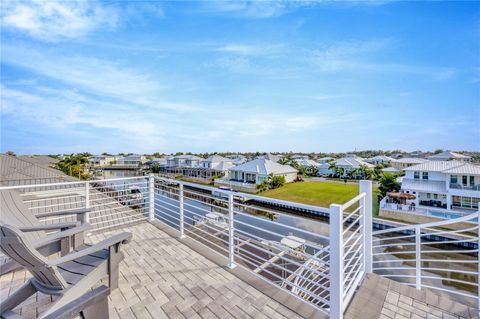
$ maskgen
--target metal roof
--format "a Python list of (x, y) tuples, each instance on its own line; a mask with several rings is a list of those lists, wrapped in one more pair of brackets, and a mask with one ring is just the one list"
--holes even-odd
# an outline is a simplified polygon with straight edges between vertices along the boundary
[(427, 161), (421, 164), (412, 166), (404, 169), (406, 171), (424, 171), (441, 172), (447, 174), (463, 174), (480, 175), (480, 167), (474, 164), (457, 161)]
[(267, 159), (256, 159), (245, 163), (229, 169), (231, 171), (239, 171), (247, 173), (252, 173), (264, 175), (267, 175), (271, 173), (276, 174), (295, 173), (298, 171), (292, 167), (288, 165), (283, 165)]
[(433, 155), (428, 157), (428, 159), (433, 160), (439, 160), (446, 159), (450, 160), (451, 159), (471, 159), (471, 157), (469, 156), (453, 152), (447, 151), (441, 153)]

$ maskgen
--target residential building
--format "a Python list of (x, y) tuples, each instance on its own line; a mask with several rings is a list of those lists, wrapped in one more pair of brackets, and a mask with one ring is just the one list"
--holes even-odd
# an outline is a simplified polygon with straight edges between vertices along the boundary
[(136, 154), (126, 155), (128, 156), (119, 157), (117, 160), (115, 166), (125, 166), (125, 167), (129, 166), (133, 167), (135, 166), (139, 166), (145, 163), (147, 160), (145, 156)]
[(200, 166), (203, 168), (216, 169), (214, 170), (226, 171), (230, 168), (234, 167), (233, 160), (228, 158), (223, 157), (219, 155), (211, 155), (211, 156), (204, 160), (200, 161)]
[(308, 174), (312, 174), (313, 168), (316, 167), (317, 167), (318, 163), (313, 160), (309, 159), (308, 156), (301, 156), (303, 157), (298, 157), (294, 159), (297, 164), (302, 167), (304, 167), (307, 173)]
[(177, 155), (179, 156), (175, 156), (167, 158), (167, 166), (170, 167), (187, 167), (191, 168), (200, 167), (200, 163), (203, 159), (197, 156), (193, 155)]
[(328, 163), (335, 160), (335, 158), (331, 157), (321, 157), (323, 158), (319, 158), (317, 161), (317, 163), (321, 164)]
[(402, 180), (401, 191), (415, 195), (416, 197), (412, 202), (417, 206), (431, 207), (456, 210), (478, 209), (478, 202), (480, 202), (480, 166), (468, 163), (457, 161), (428, 161), (424, 163), (409, 167), (405, 169), (406, 174)]
[(265, 159), (270, 160), (277, 163), (281, 160), (282, 156), (278, 155), (276, 155), (269, 153), (264, 154), (266, 155), (261, 155), (256, 159)]
[(435, 161), (448, 161), (452, 160), (466, 162), (470, 162), (472, 159), (472, 157), (454, 152), (446, 151), (444, 152), (427, 157), (428, 160)]
[(99, 167), (106, 166), (110, 165), (115, 162), (115, 157), (113, 156), (95, 155), (97, 156), (92, 156), (88, 158), (89, 166), (92, 167)]
[(367, 163), (363, 158), (353, 155), (348, 156), (335, 161), (335, 164), (337, 168), (341, 169), (342, 173), (340, 177), (347, 177), (353, 173), (353, 178), (362, 178), (362, 173), (358, 170), (363, 166), (370, 168), (374, 168), (374, 165)]
[(382, 171), (384, 173), (388, 173), (395, 174), (400, 172), (402, 171), (398, 169), (393, 167), (386, 167), (388, 168), (383, 168)]
[(391, 167), (395, 168), (399, 170), (402, 170), (408, 167), (415, 165), (421, 164), (427, 161), (426, 159), (420, 158), (416, 158), (411, 157), (407, 158), (402, 158), (396, 159), (390, 162)]
[(295, 180), (297, 176), (297, 170), (288, 165), (283, 165), (264, 158), (259, 158), (231, 168), (228, 170), (226, 178), (215, 180), (215, 184), (219, 186), (228, 186), (233, 189), (250, 192), (255, 192), (257, 185), (261, 183), (268, 178), (271, 173), (275, 176), (284, 176), (287, 183)]
[(332, 164), (327, 162), (325, 163), (321, 163), (317, 164), (317, 168), (318, 172), (317, 171), (317, 176), (327, 177), (332, 175), (336, 172), (334, 170), (330, 169), (331, 165)]
[(394, 159), (390, 157), (383, 155), (379, 155), (374, 157), (373, 157), (366, 160), (366, 162), (367, 162), (374, 165), (380, 165), (378, 164), (386, 165), (390, 165), (391, 162), (395, 160)]
[(235, 165), (239, 165), (244, 163), (248, 161), (247, 160), (245, 156), (240, 154), (236, 154), (238, 155), (231, 155), (226, 157), (229, 159), (233, 161), (231, 162)]

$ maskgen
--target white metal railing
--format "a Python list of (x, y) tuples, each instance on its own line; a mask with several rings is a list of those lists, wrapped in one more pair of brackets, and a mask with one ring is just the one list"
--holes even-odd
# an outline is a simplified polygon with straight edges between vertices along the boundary
[(474, 307), (478, 307), (480, 302), (479, 295), (479, 275), (480, 271), (479, 252), (479, 240), (480, 236), (479, 223), (480, 211), (458, 218), (425, 224), (411, 225), (387, 229), (373, 232), (373, 271), (385, 277), (399, 281), (418, 289), (425, 288), (432, 289)]
[(256, 189), (257, 185), (255, 182), (245, 182), (232, 180), (224, 178), (220, 179), (216, 179), (215, 182), (215, 183), (220, 184), (227, 186), (234, 186), (248, 188)]
[[(190, 237), (202, 243), (207, 247), (226, 257), (226, 264), (230, 269), (240, 265), (262, 278), (282, 288), (303, 301), (311, 303), (334, 318), (341, 318), (344, 310), (364, 275), (371, 267), (371, 244), (366, 238), (371, 238), (371, 228), (363, 225), (371, 225), (371, 182), (362, 181), (360, 194), (344, 205), (332, 205), (330, 209), (314, 206), (266, 198), (251, 194), (235, 193), (220, 189), (181, 181), (155, 177), (155, 202), (154, 217)], [(279, 212), (275, 207), (288, 207), (330, 214), (330, 227), (324, 227), (324, 233), (311, 229), (325, 224)], [(248, 204), (249, 199), (261, 202), (262, 206)], [(296, 225), (307, 225), (300, 228)], [(289, 222), (281, 222), (287, 218)]]
[[(478, 302), (479, 272), (479, 212), (461, 218), (433, 223), (391, 228), (372, 233), (372, 184), (368, 181), (361, 181), (359, 195), (342, 205), (334, 204), (327, 208), (267, 198), (251, 194), (232, 192), (212, 187), (159, 177), (149, 176), (86, 181), (10, 186), (0, 188), (18, 191), (30, 211), (35, 215), (48, 212), (92, 208), (87, 218), (97, 231), (148, 220), (157, 220), (178, 230), (181, 238), (187, 236), (205, 245), (205, 247), (225, 256), (227, 267), (232, 268), (239, 266), (244, 267), (257, 276), (281, 288), (300, 300), (313, 305), (333, 318), (342, 318), (344, 311), (365, 274), (373, 271), (388, 278), (404, 282), (417, 288), (428, 288)], [(328, 215), (329, 223), (315, 221), (279, 211), (286, 208)], [(69, 221), (72, 217), (49, 217), (41, 220), (46, 223)], [(453, 228), (445, 231), (446, 226)]]
[[(149, 206), (148, 180), (143, 177), (134, 177), (130, 178), (123, 178), (102, 180), (35, 184), (0, 187), (3, 190), (13, 190), (19, 193), (30, 212), (36, 216), (43, 213), (66, 211), (72, 211), (84, 208), (91, 208), (90, 212), (86, 214), (86, 221), (90, 223), (95, 230), (103, 230), (125, 225), (146, 219)], [(63, 215), (52, 217), (39, 217), (40, 222), (47, 224), (59, 222), (74, 221), (74, 215)]]

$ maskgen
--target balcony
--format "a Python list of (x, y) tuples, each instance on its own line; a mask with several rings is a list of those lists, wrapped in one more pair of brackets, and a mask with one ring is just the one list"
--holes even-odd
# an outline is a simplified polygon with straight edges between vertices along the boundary
[[(205, 318), (327, 318), (358, 318), (375, 308), (379, 316), (387, 293), (406, 294), (407, 286), (392, 293), (394, 285), (385, 280), (381, 281), (385, 290), (378, 294), (378, 300), (369, 296), (372, 305), (367, 307), (363, 298), (355, 294), (362, 282), (372, 279), (366, 273), (379, 272), (386, 278), (400, 266), (385, 262), (397, 257), (395, 249), (383, 249), (387, 246), (398, 247), (396, 229), (386, 230), (373, 238), (371, 228), (363, 226), (371, 224), (371, 183), (361, 182), (361, 192), (347, 203), (324, 208), (287, 202), (288, 206), (298, 206), (330, 212), (329, 224), (277, 211), (278, 219), (267, 219), (262, 213), (272, 213), (272, 209), (249, 206), (248, 200), (258, 198), (255, 194), (241, 194), (247, 202), (234, 200), (237, 193), (181, 181), (150, 176), (92, 181), (13, 186), (0, 188), (20, 192), (22, 198), (32, 214), (89, 207), (93, 209), (87, 219), (94, 228), (87, 241), (95, 243), (122, 229), (133, 233), (133, 242), (124, 247), (125, 259), (120, 268), (120, 286), (110, 294), (110, 317), (115, 318)], [(22, 270), (0, 277), (2, 296), (9, 295), (30, 276)], [(38, 296), (21, 305), (16, 311), (27, 317), (36, 318), (52, 300)], [(427, 271), (420, 273), (417, 266), (407, 263), (409, 271), (417, 277), (417, 289), (430, 285), (431, 275)], [(441, 280), (459, 272), (471, 276), (472, 271), (453, 263), (452, 273), (447, 271)], [(409, 236), (419, 228), (415, 236), (422, 236), (421, 228), (414, 226), (399, 230)], [(48, 217), (40, 220), (46, 224), (70, 219)], [(458, 292), (446, 286), (439, 285), (442, 294)], [(467, 290), (460, 293), (467, 298), (477, 298)], [(473, 268), (478, 266), (478, 261), (469, 263)], [(422, 255), (414, 253), (415, 258), (421, 261)], [(225, 196), (213, 196), (214, 192), (221, 192)], [(432, 256), (430, 263), (438, 262)]]
[(450, 188), (453, 189), (467, 190), (480, 191), (480, 184), (474, 185), (466, 185), (455, 183), (450, 183)]

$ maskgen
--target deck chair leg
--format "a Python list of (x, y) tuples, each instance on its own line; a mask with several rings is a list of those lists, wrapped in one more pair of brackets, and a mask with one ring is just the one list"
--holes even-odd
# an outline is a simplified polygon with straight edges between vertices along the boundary
[(119, 266), (120, 262), (124, 259), (124, 255), (123, 254), (119, 249), (118, 245), (114, 245), (116, 246), (111, 246), (109, 252), (110, 252), (109, 261), (109, 286), (112, 291), (118, 288), (119, 274)]
[(37, 289), (33, 285), (30, 280), (19, 288), (12, 294), (5, 299), (6, 300), (0, 302), (0, 312), (2, 313), (11, 310), (37, 292)]

